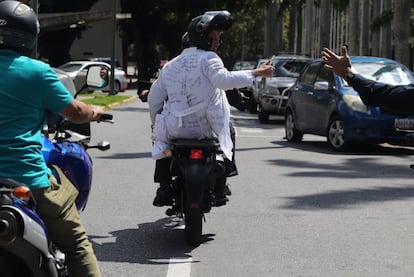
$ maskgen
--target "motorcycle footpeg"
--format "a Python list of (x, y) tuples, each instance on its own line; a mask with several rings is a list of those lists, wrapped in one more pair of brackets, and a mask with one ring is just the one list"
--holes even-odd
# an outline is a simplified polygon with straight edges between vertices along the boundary
[(174, 215), (174, 211), (170, 208), (168, 209), (167, 209), (165, 213), (166, 213), (167, 216), (173, 216)]
[(171, 216), (178, 215), (179, 213), (179, 212), (175, 206), (172, 207), (167, 209), (165, 213), (166, 213), (167, 216)]

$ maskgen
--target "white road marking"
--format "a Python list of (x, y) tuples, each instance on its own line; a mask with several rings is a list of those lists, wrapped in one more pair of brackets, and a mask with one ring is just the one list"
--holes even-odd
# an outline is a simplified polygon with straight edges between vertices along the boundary
[(192, 257), (171, 257), (169, 261), (169, 264), (167, 273), (166, 277), (189, 277), (191, 273), (191, 271)]
[(257, 128), (246, 128), (241, 127), (237, 128), (240, 132), (249, 133), (263, 133), (263, 129)]

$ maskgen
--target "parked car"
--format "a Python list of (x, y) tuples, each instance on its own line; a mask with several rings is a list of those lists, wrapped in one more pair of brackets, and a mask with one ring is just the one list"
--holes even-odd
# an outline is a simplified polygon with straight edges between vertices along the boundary
[[(89, 61), (93, 61), (104, 62), (111, 65), (111, 57), (91, 57), (93, 58), (88, 58)], [(122, 66), (118, 59), (115, 59), (115, 67), (119, 69), (122, 69)]]
[[(84, 79), (86, 75), (86, 68), (93, 65), (104, 65), (110, 68), (110, 64), (104, 62), (94, 61), (71, 61), (60, 66), (59, 69), (64, 71), (69, 74), (74, 81), (76, 89), (79, 90), (80, 86), (85, 83)], [(113, 71), (115, 72), (114, 83), (114, 92), (115, 94), (126, 90), (128, 86), (128, 79), (126, 74), (124, 70), (117, 68)], [(109, 85), (101, 89), (104, 91), (109, 91)], [(92, 90), (87, 92), (93, 92)]]
[[(260, 81), (262, 77), (256, 77), (253, 85), (239, 89), (239, 90), (242, 94), (244, 100), (245, 106), (246, 109), (251, 113), (256, 113), (257, 111), (257, 102), (254, 97), (253, 94), (254, 85), (255, 83)], [(256, 65), (252, 68), (248, 69), (253, 69), (257, 68), (270, 59), (259, 59), (255, 64)]]
[(236, 61), (233, 66), (233, 69), (231, 69), (235, 71), (239, 70), (254, 69), (256, 64), (256, 62), (254, 61)]
[(76, 90), (75, 86), (70, 75), (64, 71), (57, 68), (53, 68), (52, 66), (52, 68), (60, 80), (70, 92), (74, 97)]
[[(396, 131), (397, 124), (402, 121), (413, 122), (414, 116), (401, 116), (390, 114), (378, 107), (366, 106), (359, 97), (358, 93), (341, 78), (325, 68), (322, 59), (317, 59), (307, 65), (293, 86), (286, 91), (289, 96), (285, 114), (285, 129), (286, 139), (291, 142), (297, 142), (302, 140), (304, 134), (313, 134), (327, 137), (328, 144), (335, 150), (346, 150), (351, 145), (357, 143), (372, 143), (376, 144), (386, 142), (396, 144), (406, 142), (406, 135)], [(403, 65), (393, 60), (375, 57), (353, 56), (351, 60), (353, 66), (359, 73), (368, 78), (381, 82), (393, 85), (399, 85), (414, 84), (414, 73)]]
[(271, 62), (275, 69), (274, 73), (272, 78), (257, 78), (253, 87), (253, 97), (257, 104), (251, 106), (251, 111), (255, 112), (258, 108), (258, 118), (261, 123), (267, 123), (269, 120), (269, 115), (282, 115), (284, 114), (287, 101), (287, 96), (284, 90), (292, 85), (293, 85), (305, 65), (313, 59), (305, 55), (289, 54), (279, 54), (271, 57)]

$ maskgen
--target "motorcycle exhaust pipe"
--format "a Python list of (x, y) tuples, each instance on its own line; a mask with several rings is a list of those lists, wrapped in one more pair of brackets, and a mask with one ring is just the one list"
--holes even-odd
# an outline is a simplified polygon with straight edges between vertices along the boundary
[(12, 212), (3, 210), (1, 211), (0, 212), (0, 246), (6, 246), (14, 242), (17, 236), (18, 230), (18, 224), (17, 220), (15, 216)]

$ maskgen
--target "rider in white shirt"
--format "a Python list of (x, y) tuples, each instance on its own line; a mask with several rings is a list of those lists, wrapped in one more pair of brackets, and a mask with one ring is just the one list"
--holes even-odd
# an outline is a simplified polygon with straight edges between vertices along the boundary
[[(274, 69), (271, 65), (266, 64), (259, 68), (254, 70), (229, 71), (225, 68), (221, 58), (215, 53), (221, 45), (221, 34), (232, 26), (232, 19), (230, 13), (226, 11), (217, 12), (208, 12), (193, 19), (188, 28), (189, 47), (184, 49), (181, 54), (170, 61), (164, 66), (158, 78), (153, 84), (148, 95), (149, 108), (153, 130), (152, 137), (153, 141), (152, 156), (155, 160), (168, 159), (165, 154), (170, 148), (170, 140), (176, 138), (191, 138), (200, 139), (217, 137), (221, 147), (227, 159), (232, 160), (233, 143), (231, 139), (230, 128), (230, 107), (226, 97), (225, 90), (245, 87), (251, 85), (255, 76), (271, 77)], [(160, 206), (167, 205), (172, 193), (169, 179), (161, 180), (165, 174), (155, 173), (155, 181), (161, 183), (154, 201), (154, 206)], [(221, 191), (220, 196), (215, 198), (225, 197)], [(164, 162), (169, 165), (169, 161)]]

